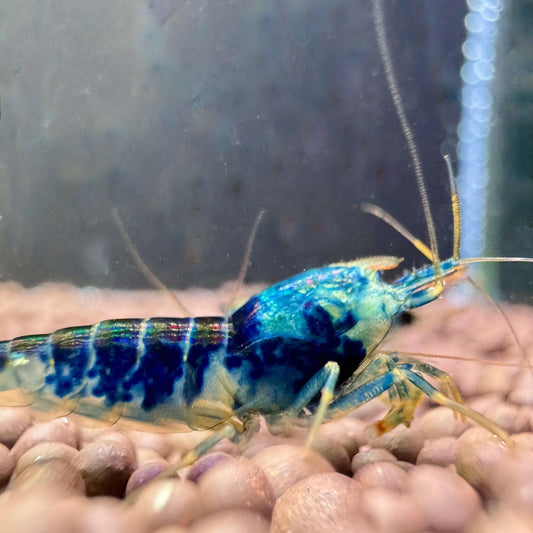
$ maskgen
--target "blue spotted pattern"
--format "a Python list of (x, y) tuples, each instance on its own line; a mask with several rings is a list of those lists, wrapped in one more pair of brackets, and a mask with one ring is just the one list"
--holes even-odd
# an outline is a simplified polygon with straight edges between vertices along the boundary
[(54, 362), (55, 374), (55, 392), (57, 396), (64, 397), (81, 392), (81, 389), (85, 383), (88, 361), (89, 363), (89, 339), (87, 333), (89, 328), (85, 327), (78, 327), (74, 328), (67, 328), (57, 331), (51, 335), (50, 344), (52, 357)]
[[(0, 371), (12, 361), (15, 372), (0, 373), (0, 391), (5, 386), (40, 389), (71, 399), (93, 396), (102, 400), (103, 406), (111, 408), (118, 403), (131, 404), (129, 412), (145, 420), (140, 412), (149, 413), (161, 405), (168, 414), (175, 414), (192, 427), (206, 427), (204, 420), (211, 424), (221, 416), (225, 421), (237, 407), (247, 406), (251, 413), (276, 414), (290, 405), (309, 381), (331, 361), (338, 362), (340, 373), (336, 390), (343, 395), (347, 389), (340, 388), (359, 367), (364, 358), (375, 350), (390, 328), (394, 317), (407, 309), (421, 305), (435, 298), (438, 291), (431, 290), (434, 274), (432, 265), (408, 274), (392, 285), (382, 281), (373, 260), (361, 260), (308, 271), (274, 285), (256, 295), (228, 317), (123, 319), (105, 321), (95, 325), (63, 329), (51, 334), (22, 337), (0, 344)], [(445, 276), (451, 274), (456, 264), (452, 261), (442, 263)], [(395, 262), (384, 258), (384, 268)], [(318, 393), (309, 406), (317, 405)], [(37, 380), (42, 372), (42, 388)]]
[(175, 384), (183, 374), (183, 343), (185, 339), (186, 332), (181, 321), (174, 319), (154, 318), (147, 321), (142, 341), (143, 345), (143, 354), (131, 378), (126, 381), (125, 388), (129, 389), (140, 383), (144, 392), (142, 403), (144, 409), (149, 410), (158, 405), (173, 394)]
[(89, 377), (96, 377), (96, 383), (91, 392), (95, 397), (104, 397), (107, 405), (111, 406), (118, 402), (123, 402), (131, 401), (132, 397), (125, 383), (124, 379), (137, 363), (139, 338), (142, 320), (136, 319), (118, 320), (100, 322), (96, 328), (93, 343), (95, 358), (93, 366), (89, 370)]
[(226, 323), (225, 319), (218, 317), (199, 317), (194, 320), (194, 333), (191, 340), (191, 344), (187, 355), (185, 381), (183, 393), (185, 402), (189, 404), (193, 402), (203, 390), (205, 373), (207, 369), (213, 362), (213, 358), (221, 351), (227, 351), (227, 339), (225, 331)]

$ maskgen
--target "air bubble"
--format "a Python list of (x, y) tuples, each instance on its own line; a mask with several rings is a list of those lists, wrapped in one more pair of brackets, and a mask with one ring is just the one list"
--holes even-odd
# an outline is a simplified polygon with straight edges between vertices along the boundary
[(494, 75), (494, 66), (491, 61), (481, 60), (474, 63), (474, 70), (477, 75), (478, 79), (487, 81), (492, 79)]
[(475, 12), (470, 12), (465, 18), (465, 26), (467, 30), (472, 33), (480, 33), (485, 29), (485, 24), (483, 19), (480, 14)]
[(499, 11), (493, 8), (487, 7), (486, 7), (482, 10), (481, 15), (483, 19), (489, 22), (495, 22), (499, 19), (500, 13)]
[(478, 80), (477, 75), (474, 69), (474, 64), (471, 62), (467, 62), (461, 67), (460, 74), (462, 79), (465, 84), (475, 84)]
[(471, 38), (469, 38), (463, 43), (462, 50), (465, 59), (470, 60), (476, 60), (481, 58), (482, 48), (478, 40)]
[(485, 0), (467, 0), (467, 6), (468, 4), (469, 11), (479, 11), (483, 8), (485, 4)]

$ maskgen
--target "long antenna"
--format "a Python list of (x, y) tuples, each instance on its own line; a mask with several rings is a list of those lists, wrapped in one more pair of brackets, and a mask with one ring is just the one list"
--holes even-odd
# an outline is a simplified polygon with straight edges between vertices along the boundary
[(424, 213), (435, 274), (438, 282), (443, 283), (440, 281), (441, 268), (435, 229), (431, 211), (421, 163), (413, 133), (407, 119), (397, 80), (394, 71), (391, 59), (391, 54), (386, 35), (382, 0), (372, 0), (373, 10), (373, 16), (379, 51), (384, 68), (388, 87), (399, 119), (402, 131), (405, 137), (417, 180), (418, 188)]
[[(432, 260), (431, 250), (419, 239), (415, 236), (404, 226), (385, 210), (373, 204), (367, 203), (361, 203), (361, 210), (366, 213), (370, 214), (383, 221), (395, 230), (407, 240), (428, 259)], [(458, 265), (463, 265), (483, 263), (533, 263), (533, 258), (525, 257), (481, 257), (461, 258), (453, 256), (454, 259)], [(454, 254), (455, 252), (455, 242), (459, 243), (458, 240), (459, 232), (454, 233)], [(454, 206), (454, 212), (457, 210)]]
[(461, 212), (459, 199), (450, 157), (449, 155), (445, 155), (444, 158), (448, 173), (452, 206), (453, 220), (453, 259), (459, 260), (461, 240)]
[[(523, 363), (517, 362), (502, 361), (472, 357), (466, 357), (457, 355), (443, 354), (431, 354), (401, 350), (402, 356), (406, 356), (419, 359), (437, 359), (457, 361), (474, 363), (489, 366), (493, 366), (515, 368), (529, 367)], [(380, 353), (388, 354), (390, 355), (399, 353), (397, 350), (380, 350)]]
[(266, 211), (265, 209), (261, 209), (256, 217), (246, 244), (244, 256), (240, 268), (238, 277), (233, 287), (232, 295), (227, 307), (227, 313), (229, 313), (236, 303), (239, 291), (242, 289), (247, 270), (250, 264), (250, 259), (257, 231), (261, 221)]
[(398, 232), (406, 239), (429, 260), (433, 261), (432, 251), (419, 239), (415, 236), (397, 220), (391, 215), (383, 209), (373, 204), (367, 203), (362, 203), (360, 207), (363, 212), (370, 214), (382, 220)]
[(137, 266), (152, 285), (166, 294), (185, 316), (190, 316), (190, 312), (174, 293), (158, 278), (146, 264), (141, 257), (131, 239), (120, 216), (116, 207), (113, 207), (111, 211), (111, 215), (125, 245), (133, 260)]

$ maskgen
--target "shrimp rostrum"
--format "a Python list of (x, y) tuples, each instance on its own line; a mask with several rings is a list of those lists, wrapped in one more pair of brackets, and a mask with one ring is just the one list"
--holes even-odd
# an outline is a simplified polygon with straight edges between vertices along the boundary
[[(228, 317), (123, 319), (103, 321), (94, 325), (62, 329), (47, 335), (31, 335), (0, 343), (0, 389), (5, 390), (20, 388), (31, 394), (37, 407), (46, 408), (57, 404), (65, 409), (97, 418), (112, 415), (150, 422), (169, 420), (186, 424), (191, 429), (213, 429), (218, 430), (188, 456), (190, 462), (224, 437), (235, 438), (261, 414), (270, 425), (312, 425), (310, 438), (324, 420), (332, 420), (387, 392), (391, 411), (374, 427), (383, 433), (401, 423), (409, 424), (415, 408), (424, 395), (473, 419), (505, 440), (506, 434), (492, 422), (463, 404), (449, 376), (431, 365), (395, 354), (382, 353), (376, 349), (389, 330), (395, 317), (406, 310), (423, 305), (437, 298), (442, 290), (442, 280), (462, 266), (452, 259), (438, 264), (440, 273), (437, 279), (434, 264), (415, 271), (390, 284), (381, 279), (380, 272), (400, 263), (396, 257), (375, 257), (327, 266), (297, 275), (270, 287), (253, 297)], [(440, 393), (425, 377), (433, 378), (442, 384)]]

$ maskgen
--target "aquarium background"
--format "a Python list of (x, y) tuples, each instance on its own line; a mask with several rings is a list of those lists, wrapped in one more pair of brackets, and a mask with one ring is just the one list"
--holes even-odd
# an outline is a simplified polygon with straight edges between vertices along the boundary
[[(503, 3), (504, 7), (498, 22), (497, 49), (495, 60), (495, 73), (493, 87), (493, 107), (489, 145), (489, 169), (487, 241), (486, 248), (488, 254), (517, 255), (533, 257), (533, 3), (529, 0), (511, 0)], [(531, 265), (503, 265), (499, 268), (491, 269), (491, 285), (498, 287), (501, 296), (533, 304), (533, 278)]]
[[(247, 280), (270, 283), (307, 268), (372, 254), (404, 256), (406, 269), (426, 262), (417, 251), (380, 221), (359, 211), (360, 202), (372, 202), (382, 206), (423, 239), (427, 237), (413, 171), (387, 88), (377, 50), (369, 0), (185, 1), (161, 0), (24, 1), (0, 0), (0, 279), (32, 285), (49, 280), (118, 288), (138, 288), (150, 285), (131, 258), (110, 213), (116, 207), (140, 255), (168, 287), (213, 286), (237, 276), (249, 232), (260, 209), (267, 209), (256, 238)], [(451, 254), (451, 214), (444, 154), (455, 155), (460, 107), (462, 52), (467, 6), (464, 2), (385, 1), (386, 24), (399, 84), (425, 169), (442, 256)], [(513, 254), (527, 253), (518, 245)]]

